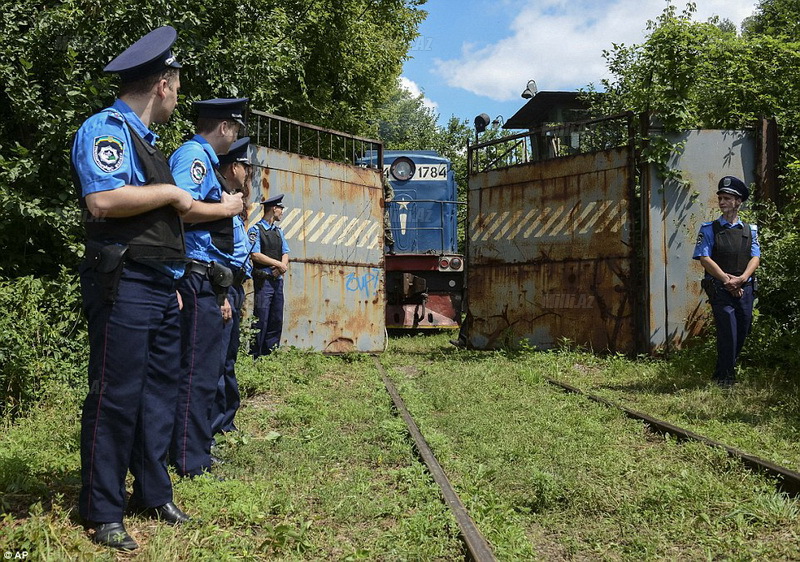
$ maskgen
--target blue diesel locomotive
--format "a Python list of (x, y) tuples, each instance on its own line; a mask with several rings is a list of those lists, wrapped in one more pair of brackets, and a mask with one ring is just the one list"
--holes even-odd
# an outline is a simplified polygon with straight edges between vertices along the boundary
[(386, 278), (386, 326), (390, 329), (458, 328), (461, 317), (465, 279), (464, 268), (464, 256), (458, 252), (458, 210), (457, 189), (450, 161), (434, 151), (384, 151), (384, 173), (393, 190), (387, 196), (388, 225), (394, 244), (386, 246), (385, 264)]

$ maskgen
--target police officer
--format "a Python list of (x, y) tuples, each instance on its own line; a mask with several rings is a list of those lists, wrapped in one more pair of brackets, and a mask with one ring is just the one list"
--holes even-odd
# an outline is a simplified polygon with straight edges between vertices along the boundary
[(186, 248), (189, 261), (178, 288), (183, 304), (181, 312), (181, 374), (175, 412), (175, 422), (170, 449), (170, 460), (180, 476), (197, 476), (211, 469), (211, 438), (210, 411), (215, 398), (222, 360), (223, 322), (232, 319), (231, 309), (226, 302), (227, 292), (233, 280), (233, 218), (244, 209), (242, 193), (231, 193), (218, 170), (219, 162), (217, 154), (226, 154), (244, 125), (243, 120), (247, 98), (205, 100), (194, 103), (198, 112), (197, 133), (174, 152), (169, 161), (177, 185), (187, 191), (194, 200), (192, 210), (183, 217), (186, 224)]
[[(216, 398), (212, 408), (210, 419), (212, 435), (223, 432), (235, 431), (234, 418), (240, 404), (240, 397), (235, 371), (235, 365), (240, 343), (240, 315), (244, 297), (243, 282), (251, 277), (252, 264), (250, 257), (252, 246), (247, 235), (245, 223), (248, 211), (247, 206), (241, 213), (233, 218), (234, 249), (232, 256), (232, 266), (234, 270), (233, 282), (228, 291), (227, 297), (231, 311), (231, 319), (223, 324), (222, 355), (223, 364), (217, 387)], [(219, 155), (220, 173), (233, 191), (242, 193), (246, 207), (250, 197), (251, 165), (248, 158), (249, 137), (244, 137), (232, 144), (228, 154)], [(212, 462), (216, 458), (212, 454)]]
[(739, 178), (726, 176), (719, 181), (717, 195), (722, 216), (715, 221), (703, 223), (698, 235), (693, 258), (699, 260), (705, 271), (703, 285), (712, 307), (717, 335), (717, 362), (713, 380), (723, 387), (731, 387), (735, 382), (735, 370), (736, 362), (745, 340), (751, 329), (754, 294), (754, 274), (760, 263), (760, 250), (756, 225), (749, 225), (739, 220), (738, 213), (742, 204), (749, 197), (749, 189)]
[(177, 279), (183, 274), (184, 244), (181, 216), (193, 208), (192, 196), (176, 186), (165, 158), (155, 146), (156, 136), (150, 129), (151, 124), (167, 122), (177, 103), (181, 66), (170, 50), (178, 35), (172, 27), (164, 26), (148, 33), (109, 63), (104, 70), (121, 76), (119, 98), (109, 107), (87, 119), (76, 133), (71, 156), (74, 177), (79, 193), (87, 239), (86, 257), (79, 270), (90, 343), (89, 392), (84, 402), (81, 426), (81, 489), (79, 501), (80, 516), (94, 529), (93, 541), (119, 549), (132, 550), (139, 546), (124, 528), (125, 480), (128, 469), (135, 476), (129, 508), (174, 525), (189, 519), (174, 503), (166, 458), (174, 418), (163, 413), (175, 409), (180, 351), (179, 305), (175, 290)]
[(249, 230), (249, 237), (254, 247), (252, 255), (254, 287), (255, 293), (254, 314), (257, 318), (255, 326), (257, 333), (251, 352), (254, 358), (271, 353), (280, 343), (282, 333), (284, 301), (284, 285), (283, 274), (287, 271), (290, 251), (282, 230), (276, 223), (281, 220), (284, 207), (282, 203), (283, 193), (263, 201), (264, 217)]

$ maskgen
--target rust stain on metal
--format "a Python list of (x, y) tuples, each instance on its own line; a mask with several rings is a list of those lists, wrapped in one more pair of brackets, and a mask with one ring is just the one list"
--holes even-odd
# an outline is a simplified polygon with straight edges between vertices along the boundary
[(496, 348), (526, 340), (536, 346), (550, 347), (563, 338), (598, 349), (609, 349), (627, 352), (635, 352), (635, 286), (631, 264), (633, 257), (631, 238), (632, 220), (629, 188), (631, 176), (629, 151), (624, 148), (485, 172), (470, 179), (469, 255), (471, 267), (468, 271), (469, 309), (473, 318), (471, 344), (479, 348)]
[(257, 146), (254, 184), (263, 192), (254, 194), (254, 199), (261, 200), (268, 190), (283, 193), (286, 207), (281, 224), (290, 249), (290, 265), (284, 281), (285, 303), (283, 344), (332, 352), (356, 351), (379, 352), (385, 348), (382, 231), (383, 212), (381, 207), (382, 187), (380, 171), (265, 148)]

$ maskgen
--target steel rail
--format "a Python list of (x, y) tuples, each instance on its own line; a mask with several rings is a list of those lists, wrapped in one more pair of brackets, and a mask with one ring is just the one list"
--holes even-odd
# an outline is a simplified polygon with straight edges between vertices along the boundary
[(709, 446), (725, 450), (729, 456), (738, 459), (743, 465), (752, 470), (763, 473), (776, 478), (778, 487), (782, 491), (793, 497), (800, 495), (800, 473), (722, 443), (646, 414), (626, 407), (606, 399), (584, 391), (566, 383), (546, 377), (542, 377), (550, 384), (558, 387), (567, 392), (581, 395), (593, 401), (615, 409), (619, 409), (629, 417), (643, 422), (656, 432), (675, 436), (678, 440), (699, 442)]
[(393, 383), (386, 373), (377, 357), (373, 356), (373, 360), (386, 388), (392, 399), (396, 409), (405, 422), (419, 454), (422, 458), (434, 480), (440, 487), (445, 501), (455, 516), (470, 559), (480, 562), (496, 562), (496, 559), (488, 543), (477, 528), (450, 482), (404, 403)]

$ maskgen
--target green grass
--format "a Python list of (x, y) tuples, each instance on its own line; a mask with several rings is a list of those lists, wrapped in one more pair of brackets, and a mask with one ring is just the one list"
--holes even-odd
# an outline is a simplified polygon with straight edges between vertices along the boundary
[[(398, 339), (380, 361), (389, 369), (409, 407), (475, 519), (501, 559), (612, 559), (636, 560), (713, 559), (751, 560), (800, 558), (798, 503), (776, 492), (772, 481), (749, 471), (721, 451), (694, 443), (682, 444), (647, 433), (641, 423), (629, 419), (616, 410), (561, 391), (545, 382), (543, 376), (568, 381), (581, 387), (590, 382), (619, 398), (609, 387), (622, 387), (633, 407), (653, 414), (657, 405), (675, 412), (690, 404), (705, 405), (708, 423), (718, 429), (716, 437), (726, 442), (744, 430), (759, 433), (773, 421), (777, 436), (797, 419), (791, 411), (777, 423), (781, 415), (742, 419), (738, 414), (743, 403), (730, 398), (738, 392), (749, 393), (747, 381), (730, 393), (710, 386), (698, 378), (681, 379), (686, 358), (669, 363), (641, 359), (634, 361), (620, 357), (597, 357), (576, 351), (495, 353), (460, 351), (447, 345), (444, 335), (422, 341), (415, 338)], [(647, 381), (663, 391), (640, 400)], [(666, 384), (675, 385), (679, 399), (662, 390)]]
[[(370, 359), (360, 356), (328, 357), (289, 350), (255, 362), (243, 357), (239, 371), (245, 401), (236, 421), (241, 431), (220, 439), (217, 453), (228, 461), (213, 473), (226, 478), (225, 482), (209, 477), (175, 481), (175, 501), (195, 518), (193, 522), (176, 529), (141, 518), (126, 518), (126, 526), (142, 547), (135, 553), (146, 560), (246, 560), (269, 559), (302, 560), (408, 559), (425, 560), (457, 560), (464, 557), (455, 524), (423, 466), (415, 459), (402, 423), (395, 416)], [(0, 486), (5, 514), (0, 525), (0, 551), (26, 549), (36, 560), (113, 559), (112, 553), (89, 542), (76, 517), (76, 503), (79, 486), (78, 430), (80, 401), (70, 392), (65, 399), (47, 401), (20, 420), (4, 422), (0, 439)]]
[[(598, 357), (580, 352), (562, 352), (558, 354), (559, 368), (553, 377), (625, 406), (642, 411), (727, 444), (796, 470), (800, 469), (800, 399), (796, 381), (781, 371), (760, 369), (746, 364), (740, 368), (739, 383), (731, 389), (721, 389), (710, 381), (715, 358), (713, 349), (707, 345), (675, 353), (669, 360), (642, 358), (633, 361), (621, 356)], [(530, 360), (535, 364), (545, 364), (553, 360), (542, 354)]]
[[(445, 333), (391, 339), (389, 351), (380, 357), (465, 504), (501, 560), (733, 560), (800, 559), (800, 504), (776, 492), (772, 481), (747, 470), (719, 450), (656, 436), (615, 410), (563, 392), (545, 382), (544, 377), (562, 380), (788, 466), (800, 465), (797, 441), (798, 398), (790, 383), (748, 366), (739, 385), (727, 392), (707, 383), (708, 349), (700, 348), (663, 360), (594, 355), (569, 349), (547, 352), (471, 352), (452, 348)], [(79, 392), (52, 387), (42, 402), (19, 418), (0, 420), (0, 552), (27, 550), (35, 560), (393, 560), (463, 560), (464, 553), (455, 523), (414, 451), (402, 422), (396, 417), (371, 358), (355, 354), (335, 357), (290, 350), (256, 361), (242, 357), (238, 372), (244, 400), (236, 422), (242, 431), (220, 438), (216, 453), (227, 461), (213, 473), (226, 478), (175, 479), (175, 501), (195, 518), (191, 523), (176, 529), (143, 518), (126, 518), (126, 525), (142, 547), (132, 555), (120, 555), (90, 543), (75, 514), (79, 482)]]

